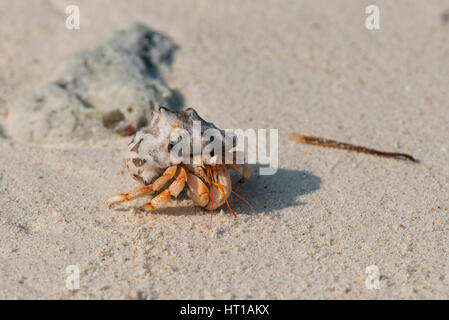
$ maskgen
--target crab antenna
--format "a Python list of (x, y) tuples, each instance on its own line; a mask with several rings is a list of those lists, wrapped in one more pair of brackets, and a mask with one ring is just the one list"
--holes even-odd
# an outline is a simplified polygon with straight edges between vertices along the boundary
[(218, 183), (214, 183), (212, 184), (217, 185), (224, 188), (229, 190), (232, 193), (238, 197), (243, 201), (257, 214), (256, 210), (254, 208), (247, 199), (246, 199), (242, 196), (238, 194), (238, 193), (234, 191), (230, 188), (228, 188), (228, 187)]
[(237, 218), (237, 215), (236, 214), (230, 205), (226, 197), (225, 201), (226, 201), (228, 207), (232, 213), (235, 218)]
[[(223, 193), (223, 188), (224, 186), (222, 184), (218, 183), (218, 179), (216, 175), (216, 172), (214, 172), (214, 176), (213, 183), (215, 184), (219, 187), (221, 192)], [(237, 218), (237, 216), (235, 212), (231, 207), (228, 201), (228, 200), (226, 196), (225, 200), (227, 204), (228, 207), (232, 213), (235, 218)]]
[[(217, 183), (217, 178), (215, 174), (214, 168), (211, 166), (207, 166), (206, 169), (206, 182), (210, 187), (215, 186), (217, 186), (222, 192), (223, 188), (228, 190), (239, 198), (243, 201), (251, 208), (253, 212), (257, 214), (257, 212), (250, 202), (242, 196), (237, 193), (230, 188), (218, 182)], [(234, 216), (235, 217), (237, 217), (237, 215), (230, 205), (228, 199), (226, 198), (225, 200), (227, 204), (228, 207)], [(214, 208), (212, 206), (211, 215), (211, 222)], [(211, 194), (211, 200), (213, 204), (213, 191)]]
[[(212, 186), (213, 182), (210, 179), (211, 172), (211, 168), (210, 166), (206, 166), (206, 182), (210, 185), (208, 186)], [(210, 224), (212, 224), (212, 219), (214, 207), (213, 209), (213, 192), (211, 195), (212, 204), (212, 208), (210, 218)]]

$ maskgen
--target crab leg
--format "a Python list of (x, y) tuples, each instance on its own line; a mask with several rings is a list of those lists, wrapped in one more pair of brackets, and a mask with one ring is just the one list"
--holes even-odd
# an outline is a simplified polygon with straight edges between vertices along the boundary
[(232, 185), (230, 176), (228, 171), (225, 165), (216, 165), (213, 170), (215, 176), (212, 178), (214, 179), (213, 184), (211, 188), (211, 197), (210, 195), (211, 200), (205, 208), (208, 210), (212, 210), (216, 209), (225, 203), (230, 194), (232, 189)]
[(109, 207), (120, 202), (132, 200), (157, 191), (164, 187), (166, 183), (172, 179), (176, 173), (178, 166), (176, 165), (170, 167), (166, 169), (162, 176), (157, 179), (153, 184), (139, 188), (127, 193), (122, 193), (110, 198), (107, 202)]
[(187, 180), (187, 175), (185, 169), (181, 167), (178, 168), (178, 173), (175, 180), (170, 184), (169, 189), (170, 195), (174, 197), (177, 197), (184, 188), (185, 184)]
[(150, 211), (160, 207), (161, 206), (169, 201), (171, 198), (169, 191), (170, 190), (164, 190), (150, 201), (147, 205), (146, 203), (145, 210), (146, 210)]
[(153, 210), (159, 207), (168, 202), (172, 198), (170, 196), (177, 197), (184, 187), (187, 180), (187, 176), (186, 172), (183, 167), (178, 167), (178, 172), (175, 179), (166, 190), (163, 191), (151, 200), (145, 207), (146, 210)]

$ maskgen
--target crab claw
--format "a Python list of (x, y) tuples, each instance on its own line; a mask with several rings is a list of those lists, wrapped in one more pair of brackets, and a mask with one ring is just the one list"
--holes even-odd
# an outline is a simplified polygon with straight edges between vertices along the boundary
[(205, 183), (198, 177), (194, 174), (188, 173), (187, 178), (187, 182), (188, 188), (187, 195), (198, 205), (202, 207), (204, 207), (208, 204), (209, 200), (209, 190)]
[(226, 166), (220, 165), (215, 167), (217, 175), (217, 182), (216, 180), (217, 185), (213, 185), (210, 191), (210, 200), (205, 208), (208, 210), (212, 210), (216, 209), (225, 203), (231, 192), (232, 185), (230, 176)]

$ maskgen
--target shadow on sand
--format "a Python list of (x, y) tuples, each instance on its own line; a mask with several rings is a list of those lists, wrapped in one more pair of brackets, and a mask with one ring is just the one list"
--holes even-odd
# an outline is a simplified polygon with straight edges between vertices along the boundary
[[(304, 205), (305, 203), (300, 201), (299, 197), (313, 192), (319, 189), (321, 185), (321, 179), (317, 176), (308, 171), (300, 170), (291, 170), (279, 168), (274, 175), (266, 176), (259, 175), (259, 171), (260, 165), (253, 165), (253, 174), (251, 179), (244, 184), (236, 183), (233, 186), (233, 190), (248, 200), (254, 207), (257, 213), (269, 213), (273, 211), (299, 205)], [(244, 203), (236, 197), (232, 195), (230, 203), (234, 210), (237, 210), (239, 214), (253, 214), (253, 211)]]

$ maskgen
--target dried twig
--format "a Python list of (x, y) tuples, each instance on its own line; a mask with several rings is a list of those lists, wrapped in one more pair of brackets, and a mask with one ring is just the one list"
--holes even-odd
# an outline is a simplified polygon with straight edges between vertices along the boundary
[(419, 162), (415, 158), (408, 154), (403, 153), (389, 152), (381, 151), (365, 147), (337, 141), (318, 137), (308, 136), (301, 135), (296, 133), (289, 134), (289, 140), (299, 143), (339, 149), (341, 149), (353, 151), (370, 154), (385, 157), (396, 158), (405, 160), (409, 160), (413, 162)]

